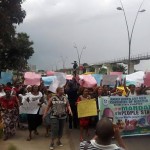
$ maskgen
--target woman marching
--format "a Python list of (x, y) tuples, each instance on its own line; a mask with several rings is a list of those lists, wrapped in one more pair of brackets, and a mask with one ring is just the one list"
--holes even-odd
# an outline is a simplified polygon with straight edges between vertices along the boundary
[(10, 137), (15, 135), (16, 131), (16, 126), (18, 121), (16, 120), (18, 120), (19, 104), (18, 100), (16, 96), (12, 96), (11, 93), (12, 88), (7, 87), (3, 89), (5, 90), (4, 91), (6, 95), (0, 98), (0, 108), (2, 120), (4, 125), (3, 132), (3, 140), (7, 140)]
[(57, 139), (57, 145), (59, 146), (63, 146), (61, 142), (61, 137), (62, 139), (64, 125), (67, 115), (67, 110), (70, 112), (68, 113), (72, 115), (72, 113), (68, 100), (64, 94), (64, 88), (60, 87), (58, 87), (56, 91), (56, 96), (52, 96), (49, 101), (48, 106), (45, 111), (45, 112), (43, 116), (43, 120), (45, 118), (50, 108), (51, 110), (51, 141), (50, 148), (51, 150), (54, 149), (54, 141), (57, 137), (58, 141)]
[[(80, 141), (83, 141), (83, 134), (84, 130), (86, 130), (86, 134), (89, 135), (89, 130), (88, 132), (89, 129), (90, 117), (84, 117), (79, 119), (80, 131)], [(89, 94), (89, 90), (86, 88), (84, 88), (82, 94), (83, 95), (80, 95), (77, 101), (77, 104), (81, 102), (79, 101), (87, 100), (91, 98)]]
[(37, 113), (35, 114), (27, 114), (28, 126), (29, 134), (29, 138), (28, 136), (27, 141), (30, 141), (32, 138), (32, 131), (34, 131), (34, 134), (37, 135), (38, 135), (37, 128), (38, 126), (42, 124), (42, 115), (39, 114), (40, 106), (41, 106), (43, 102), (42, 101), (43, 96), (41, 92), (39, 90), (37, 85), (33, 85), (35, 86), (32, 86), (32, 91), (28, 93), (28, 97), (27, 100), (29, 103), (30, 105), (30, 102), (37, 102), (36, 105), (37, 103), (37, 107), (39, 107), (39, 109)]

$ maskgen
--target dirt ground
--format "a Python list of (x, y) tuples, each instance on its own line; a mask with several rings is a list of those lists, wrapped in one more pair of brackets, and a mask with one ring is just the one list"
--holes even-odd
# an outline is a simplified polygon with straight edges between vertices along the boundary
[[(2, 141), (4, 140), (0, 139), (0, 150), (9, 150), (10, 147), (12, 147), (10, 150), (49, 150), (50, 137), (45, 137), (45, 131), (44, 127), (41, 127), (38, 129), (39, 135), (34, 135), (32, 140), (30, 141), (26, 141), (26, 139), (28, 135), (28, 130), (17, 130), (17, 132), (15, 136), (10, 139), (6, 140), (8, 141)], [(62, 139), (63, 147), (60, 147), (56, 146), (55, 149), (58, 150), (72, 150), (72, 148), (70, 146), (69, 135), (67, 130), (64, 130), (64, 135)], [(14, 148), (13, 147), (16, 147), (16, 149), (12, 149)]]

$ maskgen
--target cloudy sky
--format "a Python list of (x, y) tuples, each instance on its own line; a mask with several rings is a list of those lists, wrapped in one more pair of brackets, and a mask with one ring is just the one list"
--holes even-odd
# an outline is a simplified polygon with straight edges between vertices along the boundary
[[(62, 68), (64, 63), (65, 68), (72, 67), (71, 63), (76, 59), (78, 62), (77, 51), (74, 47), (75, 43), (77, 47), (80, 54), (84, 46), (87, 48), (83, 50), (81, 59), (81, 63), (85, 63), (92, 64), (97, 63), (103, 61), (115, 59), (124, 57), (128, 57), (128, 45), (127, 32), (123, 12), (116, 9), (120, 5), (119, 0), (26, 0), (22, 6), (27, 14), (25, 19), (23, 23), (17, 28), (18, 32), (26, 32), (34, 43), (34, 47), (35, 53), (28, 62), (37, 66), (37, 69), (45, 69), (49, 70), (57, 68)], [(148, 52), (150, 53), (150, 8), (150, 0), (145, 0), (144, 4), (141, 9), (146, 9), (145, 13), (140, 13), (138, 17), (133, 36), (131, 55), (145, 54)], [(143, 0), (122, 0), (125, 8), (130, 31), (133, 25), (134, 19), (138, 8), (142, 1)], [(136, 69), (146, 70), (150, 70), (150, 60), (148, 61), (141, 61), (140, 65), (136, 65)]]

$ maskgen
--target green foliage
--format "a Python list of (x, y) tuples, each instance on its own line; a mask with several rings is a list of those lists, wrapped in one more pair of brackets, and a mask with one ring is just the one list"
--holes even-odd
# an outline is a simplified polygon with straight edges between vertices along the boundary
[(92, 66), (89, 66), (89, 70), (90, 72), (94, 72), (95, 70), (96, 69)]
[(12, 40), (11, 44), (10, 49), (9, 49), (4, 53), (1, 61), (4, 63), (1, 64), (1, 68), (4, 69), (16, 70), (23, 71), (27, 66), (27, 61), (34, 52), (32, 45), (33, 45), (33, 42), (29, 40), (29, 36), (25, 33), (18, 33)]
[(26, 14), (27, 13), (23, 10), (22, 9), (21, 5), (23, 1), (21, 0), (1, 0), (0, 3), (0, 44), (1, 42), (0, 47), (6, 48), (7, 49), (11, 41), (11, 40), (15, 34), (15, 28), (16, 28), (15, 24), (19, 24), (22, 23), (24, 18), (25, 18)]
[(126, 67), (120, 64), (113, 64), (112, 67), (112, 71), (115, 72), (123, 72), (125, 75), (126, 69), (127, 71)]
[(86, 63), (83, 63), (84, 68), (85, 67), (90, 66)]
[(99, 74), (107, 74), (107, 69), (105, 68), (101, 68), (99, 72)]
[[(17, 34), (16, 36), (16, 30), (15, 32), (16, 26), (16, 24), (18, 24), (22, 23), (26, 15), (26, 11), (22, 10), (21, 4), (23, 3), (23, 0), (0, 0), (0, 72), (1, 70), (10, 69), (19, 69), (27, 63), (27, 60), (33, 53), (34, 52), (31, 46), (33, 43), (28, 41), (28, 37), (27, 35)], [(22, 38), (24, 37), (25, 39)], [(25, 50), (24, 52), (22, 51)]]

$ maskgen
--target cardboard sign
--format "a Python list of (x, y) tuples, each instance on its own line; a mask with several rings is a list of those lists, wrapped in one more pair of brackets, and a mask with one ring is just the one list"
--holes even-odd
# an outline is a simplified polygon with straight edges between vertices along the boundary
[(117, 75), (117, 80), (121, 80), (122, 78), (123, 73), (121, 72), (110, 72), (110, 75)]
[[(126, 80), (127, 84), (128, 82), (132, 84), (132, 83), (136, 85), (134, 86), (139, 86), (144, 83), (144, 78), (143, 80), (144, 76), (144, 71), (140, 71), (127, 75), (126, 76)], [(128, 83), (128, 85), (129, 85), (129, 84)]]
[(95, 79), (97, 83), (98, 86), (100, 86), (101, 81), (103, 77), (103, 75), (101, 74), (92, 74), (92, 75)]
[(56, 72), (54, 76), (56, 77), (54, 78), (52, 84), (50, 85), (49, 90), (54, 93), (56, 93), (56, 89), (59, 87), (63, 87), (66, 83), (66, 74), (57, 72), (57, 74)]
[(25, 85), (40, 85), (40, 83), (41, 75), (39, 74), (34, 73), (36, 72), (26, 72), (24, 76), (25, 79), (24, 82)]
[(117, 76), (118, 75), (103, 75), (103, 80), (102, 85), (107, 85), (114, 86), (116, 84)]
[(47, 71), (46, 74), (48, 76), (54, 76), (55, 72), (53, 71)]
[(91, 116), (96, 116), (97, 114), (97, 108), (95, 99), (89, 99), (91, 100), (88, 99), (86, 100), (81, 101), (77, 104), (78, 118), (79, 118)]
[(82, 87), (90, 88), (96, 86), (97, 84), (96, 80), (95, 79), (92, 75), (80, 75), (79, 78), (80, 76), (80, 81), (79, 82)]
[(12, 80), (13, 74), (9, 72), (1, 72), (1, 76), (0, 83), (3, 84), (7, 84), (7, 82), (12, 82)]
[(54, 80), (54, 78), (57, 78), (54, 76), (49, 76), (45, 77), (42, 77), (43, 83), (44, 81), (44, 86), (50, 86), (50, 84), (52, 84)]
[(146, 72), (144, 78), (144, 85), (149, 86), (150, 86), (150, 72)]

